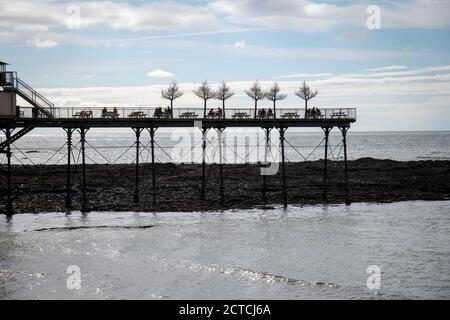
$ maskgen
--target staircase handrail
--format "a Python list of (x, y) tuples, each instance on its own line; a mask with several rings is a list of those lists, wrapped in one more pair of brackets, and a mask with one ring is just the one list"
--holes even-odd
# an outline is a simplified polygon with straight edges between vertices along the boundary
[[(54, 104), (47, 99), (30, 86), (19, 78), (17, 76), (16, 78), (17, 82), (16, 87), (17, 90), (20, 90), (18, 86), (18, 84), (22, 85), (23, 86), (30, 91), (37, 97), (41, 100), (45, 102), (50, 108), (54, 108)], [(30, 97), (34, 100), (36, 100), (32, 98), (34, 97)]]

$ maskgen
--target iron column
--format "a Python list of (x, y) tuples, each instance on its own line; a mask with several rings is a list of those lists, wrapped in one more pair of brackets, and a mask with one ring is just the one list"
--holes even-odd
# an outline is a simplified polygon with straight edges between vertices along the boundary
[[(263, 128), (265, 131), (265, 142), (264, 161), (264, 165), (267, 165), (268, 159), (268, 154), (270, 147), (270, 134), (271, 128)], [(262, 194), (263, 200), (264, 202), (266, 200), (267, 184), (267, 176), (265, 175), (263, 175), (263, 190)]]
[(87, 208), (86, 189), (86, 173), (85, 152), (85, 136), (87, 129), (83, 128), (80, 128), (80, 140), (81, 144), (82, 162), (82, 205), (81, 212), (87, 212), (90, 210)]
[(202, 130), (202, 187), (201, 191), (202, 199), (205, 200), (206, 186), (206, 145), (207, 129), (205, 128), (200, 129)]
[(284, 134), (287, 129), (282, 127), (279, 128), (280, 140), (281, 147), (282, 165), (282, 176), (283, 196), (283, 202), (285, 209), (287, 206), (287, 194), (286, 185), (285, 166), (285, 156), (284, 141), (285, 139)]
[(220, 161), (219, 165), (220, 177), (220, 194), (221, 202), (223, 205), (224, 195), (224, 190), (223, 171), (223, 152), (222, 148), (223, 146), (222, 135), (224, 128), (218, 128), (218, 133), (219, 153)]
[(135, 182), (134, 199), (134, 203), (138, 203), (139, 201), (139, 162), (140, 142), (140, 136), (142, 129), (140, 128), (132, 128), (135, 132), (136, 136), (136, 159), (135, 178)]
[(154, 139), (156, 128), (152, 127), (149, 130), (151, 141), (151, 151), (152, 171), (152, 205), (155, 205), (156, 203), (156, 179), (155, 162), (154, 143)]
[(66, 190), (66, 197), (65, 204), (66, 208), (70, 209), (72, 207), (71, 198), (71, 152), (72, 144), (72, 128), (66, 128), (67, 136), (67, 149), (68, 153), (67, 158), (67, 169)]
[(348, 171), (347, 154), (347, 145), (346, 134), (349, 128), (347, 127), (341, 127), (340, 129), (342, 133), (343, 140), (344, 156), (344, 166), (345, 182), (346, 200), (346, 204), (350, 204), (349, 189)]
[[(12, 215), (13, 213), (13, 207), (11, 193), (12, 193), (11, 182), (11, 147), (9, 142), (7, 145), (6, 151), (7, 157), (7, 197), (6, 214), (8, 215)], [(6, 141), (9, 141), (11, 138), (11, 129), (7, 128), (5, 133), (6, 135)]]
[(329, 133), (331, 130), (331, 128), (325, 127), (327, 128), (322, 128), (325, 134), (325, 150), (324, 163), (323, 182), (323, 198), (326, 199), (327, 199), (327, 167), (328, 147)]

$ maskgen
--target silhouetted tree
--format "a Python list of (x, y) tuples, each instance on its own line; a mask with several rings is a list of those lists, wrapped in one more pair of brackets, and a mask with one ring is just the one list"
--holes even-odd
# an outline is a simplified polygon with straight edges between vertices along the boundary
[(219, 85), (217, 92), (216, 90), (215, 98), (222, 101), (222, 108), (223, 116), (225, 119), (225, 101), (233, 96), (234, 94), (224, 81)]
[(175, 81), (171, 83), (167, 89), (161, 91), (161, 96), (165, 99), (170, 100), (170, 104), (171, 116), (173, 119), (173, 101), (178, 98), (182, 96), (184, 94), (180, 89), (178, 86), (178, 85)]
[(318, 92), (317, 90), (312, 91), (308, 85), (307, 85), (305, 81), (304, 81), (302, 86), (295, 92), (295, 96), (296, 95), (305, 101), (305, 116), (306, 116), (308, 108), (308, 101), (316, 96), (317, 96)]
[(255, 107), (254, 116), (256, 119), (257, 111), (257, 102), (265, 97), (265, 95), (258, 81), (255, 81), (248, 91), (247, 89), (245, 92), (249, 97), (253, 99), (255, 103)]
[(278, 84), (279, 83), (274, 83), (274, 84), (269, 90), (266, 94), (266, 98), (272, 101), (273, 101), (273, 109), (274, 118), (276, 118), (276, 101), (282, 100), (286, 98), (288, 96), (285, 94), (280, 93), (280, 88)]
[(207, 104), (207, 100), (211, 99), (215, 97), (215, 93), (210, 87), (209, 85), (205, 80), (197, 89), (193, 91), (195, 95), (204, 100), (204, 118), (206, 118), (206, 112)]

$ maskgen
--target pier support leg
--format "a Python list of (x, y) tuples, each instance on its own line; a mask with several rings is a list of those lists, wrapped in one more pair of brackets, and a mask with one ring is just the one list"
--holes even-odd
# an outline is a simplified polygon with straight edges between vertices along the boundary
[(237, 136), (234, 136), (233, 143), (234, 143), (233, 147), (234, 153), (234, 164), (237, 164), (238, 162), (238, 145)]
[(89, 211), (88, 207), (87, 207), (86, 186), (86, 170), (85, 143), (86, 141), (85, 136), (88, 129), (82, 128), (80, 128), (80, 141), (81, 145), (82, 161), (82, 203), (81, 212), (85, 213)]
[(285, 138), (285, 132), (288, 128), (281, 127), (280, 129), (279, 127), (280, 145), (281, 149), (282, 167), (282, 177), (283, 197), (283, 202), (284, 208), (287, 208), (287, 189), (286, 184), (285, 165), (285, 150), (284, 146)]
[[(265, 141), (264, 160), (264, 165), (267, 165), (268, 163), (268, 154), (270, 150), (270, 136), (271, 128), (263, 128), (263, 129), (265, 132)], [(264, 202), (266, 201), (267, 183), (267, 176), (265, 175), (263, 175), (263, 182), (262, 197)]]
[(325, 127), (327, 128), (322, 128), (325, 134), (325, 148), (324, 163), (323, 182), (323, 199), (326, 200), (327, 198), (327, 175), (328, 155), (328, 148), (329, 134), (332, 128)]
[(154, 153), (155, 147), (155, 133), (157, 129), (153, 127), (149, 129), (150, 137), (151, 141), (150, 142), (151, 148), (151, 152), (152, 172), (152, 206), (156, 205), (156, 179), (155, 160), (155, 151)]
[(72, 208), (71, 193), (71, 163), (72, 143), (72, 137), (73, 129), (71, 128), (66, 128), (65, 130), (67, 134), (67, 167), (66, 188), (66, 193), (65, 206), (68, 210)]
[(349, 205), (350, 203), (349, 181), (348, 176), (348, 172), (347, 153), (347, 144), (346, 135), (349, 128), (350, 127), (340, 127), (340, 129), (342, 133), (343, 142), (344, 156), (344, 168), (345, 184), (346, 200), (346, 204)]
[(136, 138), (136, 158), (135, 177), (135, 184), (134, 195), (133, 199), (135, 204), (139, 202), (139, 165), (140, 145), (140, 135), (143, 129), (141, 128), (132, 128), (135, 132)]
[(245, 164), (249, 164), (250, 160), (249, 162), (250, 146), (250, 141), (249, 137), (246, 136), (245, 139), (245, 152), (244, 150), (245, 154), (244, 153), (245, 157)]
[(196, 134), (192, 133), (191, 138), (191, 164), (194, 164), (195, 162), (195, 151), (194, 153), (195, 145), (195, 135)]
[(203, 128), (201, 129), (202, 131), (202, 185), (201, 192), (202, 200), (205, 200), (206, 196), (206, 141), (208, 128)]
[(224, 201), (224, 188), (223, 169), (223, 139), (222, 135), (224, 130), (224, 128), (218, 128), (217, 131), (218, 135), (219, 151), (219, 165), (220, 185), (220, 200), (222, 205)]
[[(12, 216), (14, 213), (14, 211), (12, 199), (12, 195), (11, 174), (11, 148), (10, 144), (8, 144), (6, 149), (7, 161), (7, 195), (6, 214), (8, 216)], [(12, 129), (8, 128), (5, 131), (6, 137), (6, 141), (10, 140), (11, 136), (11, 130)]]

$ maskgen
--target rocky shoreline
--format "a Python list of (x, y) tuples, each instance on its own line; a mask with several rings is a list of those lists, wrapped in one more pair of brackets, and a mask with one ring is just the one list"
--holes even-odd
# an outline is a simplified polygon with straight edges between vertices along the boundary
[[(137, 205), (133, 203), (135, 168), (134, 164), (122, 165), (87, 165), (87, 189), (88, 208), (93, 211), (154, 211), (158, 212), (175, 211), (195, 211), (265, 207), (282, 204), (283, 200), (281, 169), (277, 175), (267, 177), (267, 191), (263, 199), (263, 179), (256, 164), (224, 165), (224, 200), (220, 202), (219, 183), (219, 165), (207, 165), (208, 179), (206, 200), (201, 200), (201, 182), (202, 166), (197, 164), (156, 164), (157, 181), (156, 196), (156, 205), (152, 205), (151, 164), (144, 163), (140, 167), (140, 201)], [(348, 162), (351, 202), (388, 202), (410, 200), (450, 200), (450, 161), (418, 161), (404, 162), (364, 158)], [(65, 212), (66, 190), (66, 166), (14, 166), (12, 170), (13, 197), (15, 213)], [(344, 203), (346, 199), (343, 165), (342, 161), (329, 161), (328, 195), (327, 200), (323, 200), (323, 161), (286, 163), (288, 203), (294, 205), (329, 203)], [(72, 196), (73, 210), (79, 210), (81, 206), (81, 166), (73, 166)], [(6, 169), (4, 165), (0, 167), (0, 210), (4, 211), (6, 198)]]

